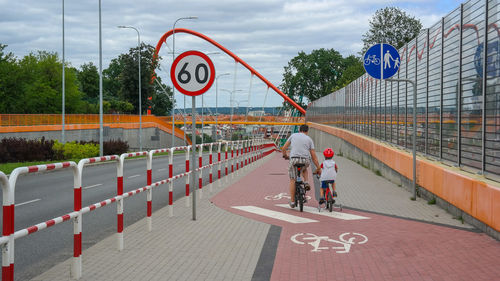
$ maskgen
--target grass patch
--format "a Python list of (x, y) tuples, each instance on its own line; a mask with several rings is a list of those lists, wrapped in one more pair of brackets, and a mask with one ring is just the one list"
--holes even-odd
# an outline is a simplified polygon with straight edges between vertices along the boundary
[(459, 217), (454, 217), (454, 219), (458, 220), (463, 224), (464, 224), (464, 220), (462, 216), (457, 216)]
[(431, 199), (426, 203), (429, 205), (435, 205), (436, 204), (436, 200), (437, 199), (433, 198)]
[(29, 166), (40, 165), (44, 164), (57, 163), (73, 161), (78, 164), (79, 159), (71, 159), (69, 160), (65, 160), (45, 161), (23, 162), (11, 163), (4, 163), (0, 164), (0, 171), (4, 172), (6, 175), (9, 174), (15, 169), (19, 167), (24, 167)]

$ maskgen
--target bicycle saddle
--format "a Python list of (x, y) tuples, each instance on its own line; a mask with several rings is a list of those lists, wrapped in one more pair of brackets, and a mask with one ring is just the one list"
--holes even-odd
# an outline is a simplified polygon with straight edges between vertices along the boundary
[(300, 168), (305, 166), (305, 164), (301, 163), (297, 163), (295, 164), (294, 165), (294, 166)]

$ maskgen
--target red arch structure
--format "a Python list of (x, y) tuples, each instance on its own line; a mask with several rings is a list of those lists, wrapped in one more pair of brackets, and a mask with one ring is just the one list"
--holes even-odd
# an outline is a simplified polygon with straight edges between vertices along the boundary
[[(240, 58), (217, 42), (205, 35), (195, 31), (187, 29), (181, 28), (176, 28), (174, 33), (187, 33), (201, 38), (215, 46), (230, 56), (236, 61), (243, 65), (246, 68), (254, 75), (255, 75), (269, 87), (273, 89), (277, 93), (281, 96), (291, 105), (304, 115), (305, 115), (306, 111), (289, 97), (279, 90), (276, 86), (271, 83), (253, 68)], [(174, 30), (170, 30), (163, 35), (157, 43), (154, 58), (157, 58), (162, 45), (165, 43), (167, 38), (173, 34)], [(157, 76), (153, 73), (152, 81), (153, 83)]]

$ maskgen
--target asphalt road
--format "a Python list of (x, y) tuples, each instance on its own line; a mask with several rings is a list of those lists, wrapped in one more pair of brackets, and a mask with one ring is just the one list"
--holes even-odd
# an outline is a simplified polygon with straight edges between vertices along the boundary
[[(73, 212), (73, 178), (72, 171), (68, 169), (43, 173), (23, 175), (17, 179), (15, 199), (16, 204), (15, 213), (15, 227), (16, 231), (68, 213)], [(15, 240), (15, 280), (27, 280), (36, 276), (51, 267), (73, 256), (73, 224), (71, 220)], [(82, 180), (82, 207), (90, 205), (116, 196), (116, 162), (84, 166)], [(84, 250), (105, 238), (116, 233), (116, 204), (111, 204), (83, 215), (82, 243)], [(124, 193), (141, 187), (146, 186), (146, 158), (125, 160), (124, 169)], [(146, 217), (146, 192), (135, 195), (124, 199), (124, 227)], [(154, 182), (168, 178), (168, 157), (161, 156), (153, 159), (152, 173)], [(168, 183), (153, 189), (153, 212), (168, 205)], [(174, 200), (184, 197), (185, 193), (185, 177), (174, 181)], [(174, 155), (174, 175), (185, 172), (185, 154)], [(203, 173), (204, 186), (209, 180), (209, 172), (207, 168)], [(208, 164), (208, 153), (203, 156), (203, 166)], [(217, 178), (217, 167), (213, 169), (213, 180)], [(215, 162), (218, 156), (214, 154), (213, 159)]]

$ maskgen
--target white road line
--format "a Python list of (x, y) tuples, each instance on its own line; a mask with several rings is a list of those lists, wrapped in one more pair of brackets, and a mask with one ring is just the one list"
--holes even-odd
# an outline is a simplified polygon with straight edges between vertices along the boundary
[(15, 208), (16, 207), (32, 203), (42, 200), (40, 199), (36, 199), (28, 201), (21, 203), (15, 204)]
[(103, 185), (104, 184), (97, 184), (89, 186), (82, 188), (84, 189), (88, 189), (96, 187)]
[(310, 219), (292, 215), (267, 209), (262, 208), (254, 206), (232, 206), (232, 209), (233, 208), (241, 210), (259, 215), (269, 217), (275, 219), (286, 221), (292, 223), (309, 223), (318, 222), (318, 221)]
[[(369, 217), (365, 217), (346, 213), (342, 212), (338, 212), (332, 211), (334, 212), (328, 212), (330, 211), (323, 209), (320, 213), (316, 207), (304, 206), (303, 211), (309, 213), (325, 216), (338, 219), (347, 220), (355, 220), (370, 219)], [(288, 204), (277, 204), (276, 206), (287, 208), (289, 208)]]
[(129, 176), (128, 179), (135, 178), (135, 177), (139, 177), (140, 175), (139, 174), (137, 175)]
[(156, 170), (158, 171), (164, 171), (168, 169), (166, 168), (162, 168), (160, 169)]

